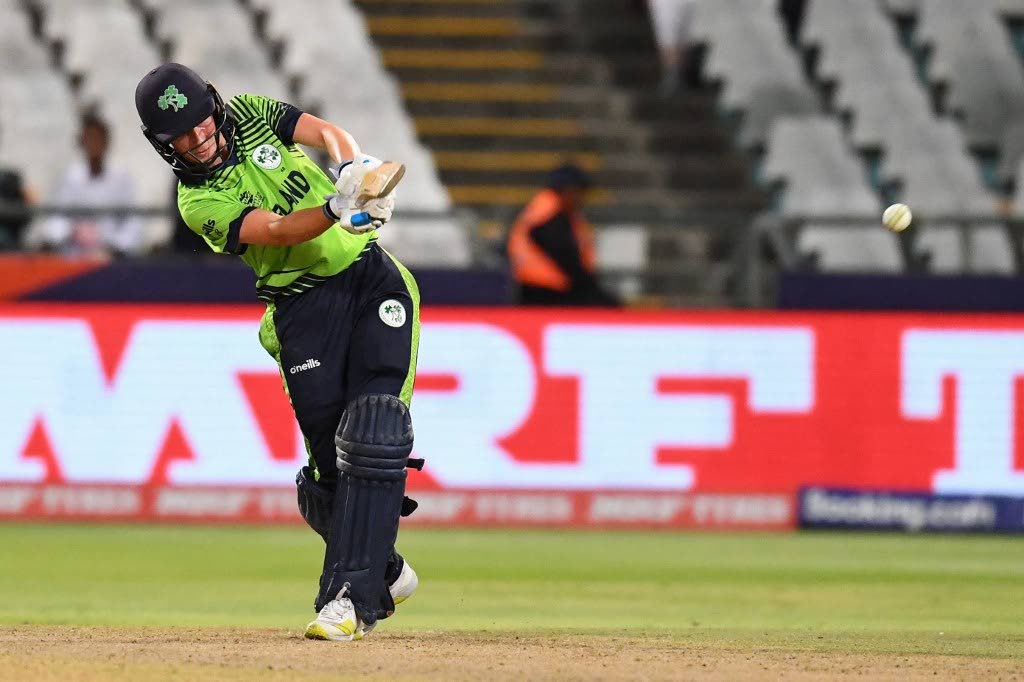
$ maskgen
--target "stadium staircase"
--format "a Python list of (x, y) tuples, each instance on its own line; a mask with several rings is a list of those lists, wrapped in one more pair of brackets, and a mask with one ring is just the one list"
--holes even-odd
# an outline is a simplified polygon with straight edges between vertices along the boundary
[(588, 214), (598, 224), (648, 227), (646, 292), (667, 303), (690, 305), (722, 305), (729, 248), (699, 216), (727, 207), (735, 225), (745, 225), (764, 204), (764, 195), (753, 186), (747, 161), (735, 149), (715, 109), (713, 92), (701, 88), (667, 100), (656, 97), (658, 62), (646, 14), (628, 3), (592, 0), (558, 2), (535, 0), (357, 0), (386, 65), (401, 81), (406, 104), (422, 141), (433, 151), (442, 178), (455, 203), (478, 211), (484, 237), (498, 238), (544, 180), (548, 170), (570, 157), (594, 173), (598, 188)]

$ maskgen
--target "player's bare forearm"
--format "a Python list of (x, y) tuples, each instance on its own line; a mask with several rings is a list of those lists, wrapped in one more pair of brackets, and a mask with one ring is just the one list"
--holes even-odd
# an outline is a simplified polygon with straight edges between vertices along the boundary
[(246, 216), (241, 227), (239, 237), (240, 243), (276, 246), (288, 246), (301, 243), (315, 238), (327, 231), (334, 223), (324, 213), (320, 206), (296, 211), (283, 217), (269, 211), (261, 210), (252, 211)]
[(268, 231), (278, 242), (272, 245), (292, 245), (307, 241), (319, 236), (335, 223), (326, 216), (320, 207), (300, 210), (286, 216), (282, 217), (268, 225)]
[(361, 152), (360, 147), (349, 133), (337, 126), (304, 112), (298, 119), (293, 135), (294, 141), (305, 146), (326, 150), (333, 160), (337, 162), (351, 159)]

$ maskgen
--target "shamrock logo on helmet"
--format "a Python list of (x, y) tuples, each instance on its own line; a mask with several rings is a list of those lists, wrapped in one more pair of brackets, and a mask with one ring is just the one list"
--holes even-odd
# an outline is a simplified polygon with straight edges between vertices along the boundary
[(158, 97), (158, 105), (161, 110), (166, 110), (171, 107), (176, 113), (187, 105), (188, 101), (187, 97), (182, 93), (172, 84), (167, 87), (162, 96)]

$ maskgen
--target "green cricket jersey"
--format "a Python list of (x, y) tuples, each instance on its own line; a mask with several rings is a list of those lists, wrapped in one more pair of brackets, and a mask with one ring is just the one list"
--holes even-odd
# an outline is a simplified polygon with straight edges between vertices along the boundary
[(228, 107), (235, 120), (235, 148), (233, 156), (207, 180), (197, 184), (178, 183), (178, 208), (187, 225), (204, 239), (215, 252), (238, 254), (257, 274), (257, 296), (268, 303), (278, 297), (302, 293), (350, 266), (376, 236), (375, 231), (355, 236), (336, 225), (316, 238), (296, 245), (280, 247), (239, 243), (239, 234), (242, 222), (247, 214), (258, 207), (285, 216), (296, 210), (321, 206), (325, 195), (335, 192), (330, 178), (296, 146), (292, 138), (296, 122), (302, 112), (290, 105), (263, 96), (239, 95), (230, 100)]

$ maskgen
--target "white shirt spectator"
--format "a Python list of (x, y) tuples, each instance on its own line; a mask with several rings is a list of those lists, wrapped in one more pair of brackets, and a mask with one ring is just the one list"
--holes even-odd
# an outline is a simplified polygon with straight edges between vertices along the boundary
[(656, 42), (660, 50), (679, 50), (687, 48), (691, 40), (692, 27), (696, 0), (648, 0), (649, 8)]
[[(72, 217), (56, 215), (45, 223), (42, 230), (42, 240), (64, 254), (78, 256), (103, 256), (111, 253), (134, 254), (140, 252), (144, 244), (140, 221), (135, 217)], [(135, 192), (133, 180), (127, 172), (106, 162), (98, 175), (92, 175), (87, 161), (81, 157), (70, 165), (60, 180), (53, 196), (58, 207), (79, 207), (98, 208), (131, 206), (135, 203)]]
[(672, 95), (679, 89), (682, 70), (686, 68), (686, 52), (690, 46), (696, 4), (696, 0), (648, 0), (649, 11), (662, 68), (662, 78), (658, 91), (663, 95)]

